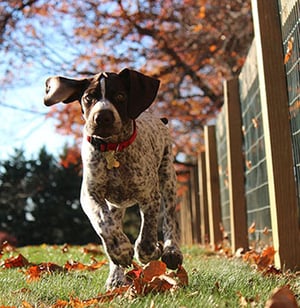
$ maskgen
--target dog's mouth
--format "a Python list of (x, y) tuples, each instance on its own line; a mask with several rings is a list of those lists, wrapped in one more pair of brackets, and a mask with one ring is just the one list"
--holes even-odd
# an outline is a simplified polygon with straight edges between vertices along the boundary
[(120, 129), (119, 125), (116, 125), (116, 124), (110, 127), (105, 126), (101, 126), (97, 125), (98, 126), (92, 125), (88, 125), (87, 123), (85, 127), (87, 135), (92, 136), (101, 139), (106, 142), (112, 142), (115, 138), (115, 137), (119, 135), (120, 131)]

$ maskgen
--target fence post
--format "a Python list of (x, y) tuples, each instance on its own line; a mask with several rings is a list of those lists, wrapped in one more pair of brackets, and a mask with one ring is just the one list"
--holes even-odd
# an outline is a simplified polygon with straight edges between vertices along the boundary
[(275, 265), (284, 268), (294, 269), (300, 266), (300, 236), (298, 222), (297, 204), (295, 182), (293, 170), (292, 148), (288, 109), (288, 101), (284, 67), (280, 25), (279, 12), (277, 0), (252, 0), (252, 7), (254, 23), (255, 40), (257, 48), (257, 55), (262, 111), (263, 124), (265, 135), (265, 142), (269, 187), (271, 216), (273, 236), (274, 248), (278, 252), (275, 256)]
[(197, 165), (195, 166), (191, 166), (190, 169), (190, 180), (191, 200), (191, 206), (192, 220), (193, 240), (194, 243), (200, 243), (200, 215), (199, 200), (198, 195), (199, 197), (199, 189), (197, 173)]
[(201, 234), (201, 243), (205, 245), (205, 244), (209, 243), (209, 227), (208, 208), (207, 187), (206, 165), (205, 154), (205, 152), (201, 152), (198, 157), (198, 166), (199, 186), (199, 190), (200, 208), (200, 212)]
[(211, 246), (215, 248), (222, 240), (222, 234), (220, 229), (221, 217), (220, 191), (218, 168), (217, 152), (216, 141), (215, 126), (205, 126), (204, 129), (205, 143), (206, 163), (207, 185), (208, 206), (209, 220), (210, 238), (210, 242)]
[(224, 102), (227, 139), (227, 152), (229, 196), (230, 217), (231, 233), (231, 244), (233, 252), (242, 247), (246, 251), (248, 248), (247, 214), (245, 192), (244, 165), (242, 145), (242, 134), (241, 111), (239, 96), (239, 87), (238, 78), (224, 82)]
[(182, 199), (180, 213), (180, 223), (181, 239), (181, 243), (185, 245), (191, 245), (193, 244), (192, 235), (192, 223), (191, 219), (190, 202), (190, 192), (189, 190), (184, 193)]

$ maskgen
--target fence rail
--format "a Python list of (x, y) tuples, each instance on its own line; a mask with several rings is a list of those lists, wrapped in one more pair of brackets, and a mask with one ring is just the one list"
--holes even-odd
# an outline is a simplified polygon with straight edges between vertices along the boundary
[[(222, 241), (222, 228), (224, 228), (230, 239), (233, 251), (240, 247), (247, 249), (252, 241), (273, 245), (277, 252), (275, 256), (275, 266), (292, 269), (300, 268), (300, 233), (299, 229), (300, 215), (300, 77), (300, 57), (299, 53), (300, 27), (300, 0), (252, 0), (252, 9), (255, 37), (243, 68), (238, 78), (224, 82), (224, 105), (219, 115), (215, 126), (204, 127), (205, 145), (205, 153), (200, 153), (198, 161), (198, 177), (193, 173), (192, 185), (198, 185), (199, 191), (192, 190), (187, 194), (199, 196), (199, 203), (194, 201), (188, 214), (184, 213), (185, 217), (190, 216), (192, 236), (190, 242), (205, 243), (209, 241), (213, 247)], [(252, 223), (256, 224), (255, 232), (248, 233), (248, 228)], [(188, 208), (188, 203), (184, 202), (182, 208)], [(289, 54), (282, 52), (290, 47)]]

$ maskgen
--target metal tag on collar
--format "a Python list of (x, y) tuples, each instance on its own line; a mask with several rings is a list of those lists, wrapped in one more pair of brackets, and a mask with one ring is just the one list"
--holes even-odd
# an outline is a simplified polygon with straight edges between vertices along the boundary
[(110, 170), (114, 168), (118, 168), (120, 165), (119, 161), (115, 158), (115, 151), (108, 151), (104, 153), (107, 164), (107, 168)]

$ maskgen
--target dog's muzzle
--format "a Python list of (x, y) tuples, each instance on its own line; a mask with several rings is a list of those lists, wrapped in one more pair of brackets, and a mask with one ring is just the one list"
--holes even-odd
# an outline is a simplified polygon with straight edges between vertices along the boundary
[(93, 119), (94, 123), (99, 127), (110, 127), (114, 124), (115, 120), (115, 117), (112, 111), (110, 110), (106, 109), (100, 111), (95, 114), (94, 113)]

